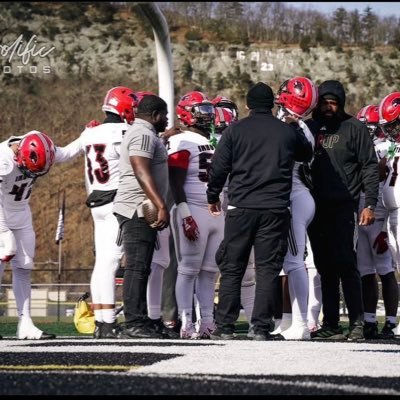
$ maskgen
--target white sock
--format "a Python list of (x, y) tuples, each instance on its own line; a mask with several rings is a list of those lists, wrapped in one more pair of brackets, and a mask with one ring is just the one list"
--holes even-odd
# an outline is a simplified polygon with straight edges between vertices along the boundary
[(102, 322), (100, 323), (104, 322), (103, 317), (102, 309), (95, 309), (94, 311), (93, 309), (95, 320), (95, 321)]
[(196, 295), (199, 303), (201, 320), (204, 322), (212, 322), (214, 319), (213, 315), (214, 307), (215, 281), (216, 281), (217, 273), (208, 271), (201, 270), (196, 280)]
[(308, 322), (308, 326), (311, 330), (319, 326), (319, 317), (321, 312), (322, 304), (322, 297), (320, 276), (315, 268), (309, 268), (308, 271), (309, 287), (308, 308), (307, 315)]
[(293, 323), (292, 324), (288, 329), (281, 332), (285, 339), (290, 340), (306, 340), (310, 339), (310, 332), (307, 326), (306, 322), (297, 321)]
[(393, 324), (396, 324), (396, 316), (386, 316), (385, 320), (388, 321)]
[(153, 263), (151, 265), (151, 272), (148, 279), (147, 290), (147, 300), (148, 314), (149, 318), (154, 319), (159, 319), (161, 315), (161, 303), (162, 289), (164, 269), (159, 264)]
[(111, 309), (101, 309), (102, 313), (103, 322), (108, 323), (114, 323), (116, 319), (115, 313), (115, 309)]
[(282, 319), (275, 319), (274, 324), (275, 322), (274, 326), (274, 330), (278, 329), (281, 323)]
[(301, 322), (300, 324), (307, 323), (307, 311), (308, 299), (309, 287), (307, 271), (304, 268), (291, 271), (288, 276), (289, 290), (292, 308), (292, 321)]
[(271, 333), (275, 334), (280, 333), (289, 328), (292, 322), (292, 314), (290, 313), (282, 313), (282, 319), (277, 329), (276, 329)]
[[(201, 319), (201, 315), (200, 304), (196, 293), (195, 292), (193, 296), (194, 308), (196, 319), (196, 321), (200, 321)], [(196, 288), (196, 283), (197, 281), (196, 279), (195, 286)]]
[(370, 313), (364, 312), (364, 321), (374, 323), (376, 322), (376, 314), (374, 313)]
[(180, 312), (182, 324), (182, 329), (186, 330), (188, 327), (193, 326), (192, 317), (192, 307), (189, 309), (184, 309)]
[(24, 316), (30, 318), (31, 314), (30, 308), (31, 300), (31, 269), (24, 269), (15, 267), (13, 269), (12, 284), (17, 307), (19, 317)]
[(241, 304), (244, 310), (245, 315), (248, 322), (250, 325), (253, 310), (254, 306), (255, 292), (255, 283), (250, 285), (244, 286), (243, 287), (243, 283), (242, 282), (241, 291)]
[(182, 324), (187, 321), (187, 323), (192, 323), (192, 312), (194, 291), (194, 287), (196, 276), (194, 275), (186, 275), (178, 271), (175, 289), (176, 299), (178, 307), (178, 312), (181, 316), (182, 320)]

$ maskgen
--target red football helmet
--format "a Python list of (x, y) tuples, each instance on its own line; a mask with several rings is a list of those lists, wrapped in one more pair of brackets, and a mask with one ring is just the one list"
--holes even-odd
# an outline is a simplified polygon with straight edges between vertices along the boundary
[(110, 112), (119, 115), (127, 124), (132, 124), (135, 118), (135, 112), (138, 104), (138, 100), (136, 95), (130, 88), (119, 86), (121, 87), (115, 87), (109, 90), (105, 96), (102, 108), (102, 112)]
[(215, 119), (215, 107), (206, 95), (198, 91), (192, 91), (181, 97), (181, 98), (176, 107), (177, 116), (181, 123), (186, 126), (194, 126), (203, 129), (209, 130)]
[(283, 108), (290, 113), (295, 115), (301, 118), (306, 116), (316, 107), (318, 100), (318, 89), (314, 83), (309, 79), (305, 77), (295, 77), (285, 81), (280, 87), (275, 98), (275, 104)]
[(363, 107), (357, 114), (356, 118), (362, 122), (366, 124), (378, 124), (379, 122), (379, 110), (377, 105), (368, 105), (364, 107)]
[(29, 131), (23, 138), (19, 144), (15, 159), (18, 167), (25, 175), (31, 178), (44, 175), (49, 171), (55, 159), (55, 148), (51, 139), (45, 134), (38, 131)]
[(216, 131), (217, 133), (221, 133), (227, 126), (236, 120), (234, 116), (233, 112), (230, 108), (216, 107), (215, 108), (215, 125)]
[(218, 107), (227, 108), (225, 109), (230, 109), (234, 118), (234, 121), (238, 120), (239, 116), (238, 109), (237, 105), (231, 100), (229, 98), (222, 96), (219, 95), (212, 100), (213, 105), (217, 108)]
[(155, 93), (148, 91), (137, 91), (139, 92), (135, 92), (135, 94), (137, 97), (137, 103), (139, 104), (143, 97), (147, 95), (156, 95)]
[(382, 131), (379, 125), (379, 107), (376, 105), (367, 105), (360, 110), (357, 114), (356, 118), (362, 122), (366, 125), (369, 131), (371, 138), (375, 139), (376, 138), (382, 138)]
[(385, 134), (389, 140), (394, 141), (399, 141), (400, 137), (400, 92), (393, 92), (385, 97), (379, 104), (379, 122)]

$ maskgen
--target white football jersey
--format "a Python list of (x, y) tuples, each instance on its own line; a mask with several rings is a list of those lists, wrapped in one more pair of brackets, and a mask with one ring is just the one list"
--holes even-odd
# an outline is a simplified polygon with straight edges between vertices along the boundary
[(391, 142), (386, 142), (386, 148), (380, 149), (380, 156), (386, 156), (387, 160), (386, 164), (386, 168), (387, 176), (383, 182), (382, 191), (382, 197), (384, 206), (389, 210), (394, 209), (400, 207), (400, 183), (398, 179), (399, 170), (400, 166), (398, 164), (400, 156), (400, 144), (396, 144)]
[(211, 163), (211, 159), (214, 153), (214, 148), (205, 137), (197, 133), (190, 131), (183, 131), (185, 132), (173, 136), (169, 138), (168, 153), (169, 156), (179, 152), (189, 152), (189, 163), (184, 188), (188, 204), (192, 204), (207, 208), (208, 205), (206, 193), (208, 180), (208, 170)]
[(85, 129), (77, 139), (64, 147), (56, 147), (56, 153), (55, 162), (62, 162), (69, 161), (82, 151), (85, 155), (85, 184), (88, 195), (94, 190), (108, 191), (117, 189), (119, 177), (119, 168), (120, 146), (125, 131), (131, 126), (125, 123), (105, 123), (94, 127)]
[[(376, 205), (375, 214), (375, 220), (382, 220), (386, 218), (387, 214), (387, 210), (383, 203), (383, 190), (384, 182), (380, 182), (379, 184), (378, 201)], [(391, 145), (388, 142), (379, 140), (381, 141), (374, 141), (374, 145), (376, 154), (379, 162), (380, 160), (387, 155), (388, 147)], [(364, 191), (361, 191), (360, 196), (359, 209), (360, 213), (364, 207), (365, 201), (365, 195)]]
[(16, 137), (11, 138), (1, 143), (0, 144), (0, 190), (1, 204), (5, 213), (10, 214), (19, 211), (23, 211), (28, 205), (30, 198), (32, 188), (35, 178), (26, 177), (17, 166), (17, 164), (14, 158), (15, 154), (9, 146), (9, 142), (14, 138), (14, 142), (18, 142), (24, 137), (22, 136), (15, 141)]
[(89, 195), (94, 190), (108, 191), (118, 189), (119, 172), (120, 145), (124, 134), (130, 125), (123, 123), (105, 123), (92, 128), (88, 128), (83, 131), (80, 137), (81, 145), (84, 150), (86, 159), (85, 166), (85, 177), (86, 187)]

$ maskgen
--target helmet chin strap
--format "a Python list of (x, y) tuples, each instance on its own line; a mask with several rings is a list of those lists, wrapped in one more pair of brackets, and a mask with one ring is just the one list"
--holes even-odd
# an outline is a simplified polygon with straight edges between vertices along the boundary
[(280, 120), (284, 122), (286, 118), (286, 117), (290, 115), (288, 111), (285, 108), (281, 107), (280, 106), (277, 112), (276, 117)]

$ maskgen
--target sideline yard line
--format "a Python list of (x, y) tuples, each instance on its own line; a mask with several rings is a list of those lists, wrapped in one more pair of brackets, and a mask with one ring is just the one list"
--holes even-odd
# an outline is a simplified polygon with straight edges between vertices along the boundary
[[(350, 384), (328, 383), (323, 383), (316, 381), (303, 381), (295, 380), (290, 382), (286, 380), (278, 380), (262, 378), (253, 378), (249, 377), (243, 378), (238, 378), (226, 376), (220, 376), (210, 375), (209, 377), (192, 375), (176, 374), (158, 374), (148, 373), (144, 374), (140, 372), (135, 374), (135, 376), (142, 375), (148, 377), (165, 377), (177, 379), (187, 379), (193, 381), (199, 381), (203, 382), (206, 380), (236, 383), (242, 383), (247, 385), (250, 383), (272, 385), (302, 387), (308, 387), (318, 389), (332, 389), (353, 392), (358, 394), (379, 395), (400, 395), (400, 391), (392, 389), (380, 388), (364, 387)], [(130, 371), (134, 373), (136, 371)]]

